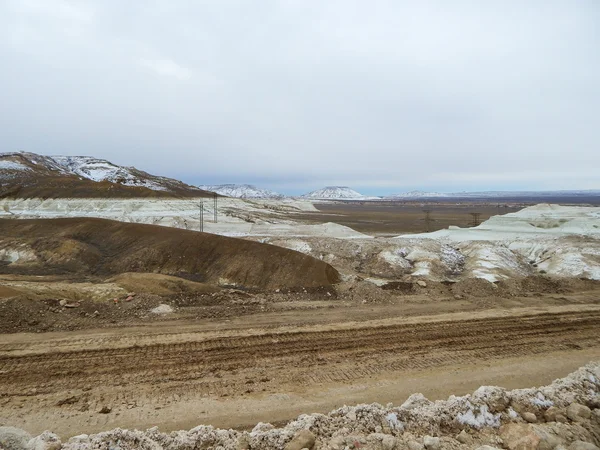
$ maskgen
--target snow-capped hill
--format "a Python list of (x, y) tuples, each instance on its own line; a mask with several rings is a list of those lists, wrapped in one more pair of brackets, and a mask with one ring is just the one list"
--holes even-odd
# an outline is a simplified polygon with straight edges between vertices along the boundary
[(363, 199), (367, 198), (367, 197), (352, 189), (348, 187), (344, 186), (329, 186), (324, 188), (313, 191), (302, 196), (302, 197), (306, 198), (317, 199)]
[(135, 168), (116, 165), (106, 160), (85, 156), (48, 156), (25, 152), (12, 152), (8, 153), (0, 153), (0, 181), (2, 185), (1, 196), (26, 197), (82, 197), (86, 196), (97, 197), (134, 197), (159, 196), (194, 197), (209, 196), (208, 192), (174, 179), (153, 175)]
[(238, 198), (262, 198), (273, 199), (284, 198), (285, 196), (274, 191), (265, 189), (257, 188), (256, 186), (247, 184), (224, 184), (220, 185), (205, 185), (199, 186), (201, 189), (217, 193), (224, 196)]
[(83, 177), (96, 182), (107, 181), (127, 186), (135, 186), (146, 187), (153, 190), (167, 190), (167, 186), (160, 182), (162, 177), (157, 177), (143, 173), (134, 168), (119, 166), (112, 163), (106, 160), (85, 156), (52, 156), (51, 158), (70, 173)]

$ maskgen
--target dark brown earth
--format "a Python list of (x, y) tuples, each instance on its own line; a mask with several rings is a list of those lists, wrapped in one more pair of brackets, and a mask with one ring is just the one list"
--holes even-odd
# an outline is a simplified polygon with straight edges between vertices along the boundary
[[(432, 232), (452, 226), (467, 227), (473, 226), (482, 222), (494, 215), (504, 214), (518, 211), (527, 205), (523, 203), (508, 203), (494, 204), (478, 202), (466, 202), (459, 204), (453, 204), (433, 202), (407, 202), (381, 201), (353, 202), (325, 202), (313, 204), (320, 212), (301, 215), (302, 219), (313, 222), (335, 222), (349, 227), (363, 233), (381, 236), (396, 236), (400, 234)], [(475, 218), (472, 214), (478, 214)]]
[(272, 245), (210, 234), (151, 225), (127, 223), (94, 218), (71, 218), (65, 219), (0, 220), (0, 234), (3, 248), (17, 248), (34, 252), (36, 260), (22, 264), (14, 263), (0, 267), (0, 273), (44, 275), (55, 274), (71, 274), (102, 276), (130, 272), (149, 272), (173, 275), (215, 285), (234, 286), (239, 289), (314, 288), (328, 287), (339, 280), (338, 272), (326, 263), (301, 253)]

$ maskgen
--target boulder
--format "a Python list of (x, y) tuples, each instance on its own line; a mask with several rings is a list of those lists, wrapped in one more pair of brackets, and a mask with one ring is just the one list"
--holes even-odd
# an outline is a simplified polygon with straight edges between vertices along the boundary
[(396, 440), (394, 436), (388, 435), (382, 439), (382, 446), (384, 450), (393, 450), (396, 446)]
[(0, 426), (0, 448), (7, 450), (27, 450), (28, 442), (33, 438), (30, 434), (23, 430), (18, 428), (7, 426)]
[(285, 450), (301, 450), (305, 448), (312, 449), (315, 443), (316, 439), (313, 433), (306, 429), (298, 432), (296, 434), (290, 442), (285, 446)]
[(571, 421), (576, 422), (581, 422), (590, 418), (591, 416), (591, 410), (587, 406), (577, 403), (572, 403), (567, 409), (567, 416)]
[(424, 445), (427, 450), (439, 450), (441, 445), (440, 440), (438, 437), (434, 437), (426, 435), (425, 437), (424, 435), (423, 441)]
[(62, 447), (62, 443), (59, 437), (55, 434), (45, 430), (42, 434), (30, 440), (28, 444), (28, 450), (60, 450)]
[(473, 438), (464, 430), (463, 430), (457, 435), (456, 440), (459, 442), (463, 444), (468, 445), (472, 444), (473, 440)]
[(423, 444), (420, 443), (414, 440), (410, 440), (407, 442), (407, 446), (409, 450), (423, 450), (424, 448)]
[(523, 418), (526, 422), (531, 423), (535, 423), (537, 422), (537, 418), (536, 415), (530, 412), (524, 412), (522, 415)]
[(591, 443), (586, 442), (579, 440), (575, 441), (569, 445), (568, 450), (600, 450), (597, 446)]
[(536, 450), (541, 439), (535, 432), (530, 424), (514, 423), (510, 423), (502, 426), (500, 429), (500, 436), (503, 440), (504, 446), (510, 450)]
[(562, 414), (561, 410), (554, 406), (552, 406), (546, 410), (544, 414), (544, 417), (547, 422), (554, 422), (558, 421), (556, 419), (557, 415)]

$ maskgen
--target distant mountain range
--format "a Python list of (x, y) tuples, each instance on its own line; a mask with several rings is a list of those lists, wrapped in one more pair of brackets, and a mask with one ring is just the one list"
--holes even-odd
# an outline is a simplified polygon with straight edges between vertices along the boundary
[[(0, 197), (42, 198), (129, 197), (170, 197), (183, 198), (211, 196), (213, 192), (223, 196), (242, 198), (282, 199), (288, 197), (279, 193), (247, 184), (232, 184), (192, 186), (175, 179), (150, 174), (133, 167), (120, 166), (103, 159), (86, 156), (47, 156), (25, 152), (0, 153)], [(415, 191), (379, 197), (366, 196), (346, 186), (327, 186), (300, 196), (312, 200), (400, 200), (470, 198), (484, 199), (503, 198), (517, 199), (522, 198), (571, 198), (591, 196), (600, 196), (600, 190), (538, 191), (502, 191), (446, 193)]]
[(120, 166), (103, 159), (85, 156), (47, 156), (26, 152), (11, 152), (9, 153), (0, 153), (0, 197), (43, 198), (59, 198), (72, 197), (76, 198), (95, 197), (198, 197), (212, 195), (210, 193), (175, 179), (153, 175), (135, 168)]
[(384, 199), (416, 199), (420, 198), (424, 199), (447, 198), (526, 198), (531, 197), (535, 198), (552, 197), (566, 197), (589, 196), (600, 196), (600, 190), (558, 190), (554, 191), (492, 191), (470, 192), (441, 193), (433, 192), (414, 191), (382, 197)]

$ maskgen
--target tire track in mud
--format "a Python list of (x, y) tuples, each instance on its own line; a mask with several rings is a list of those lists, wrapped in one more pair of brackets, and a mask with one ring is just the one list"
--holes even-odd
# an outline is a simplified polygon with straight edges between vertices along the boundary
[(387, 325), (377, 327), (360, 325), (351, 328), (325, 331), (302, 331), (216, 338), (198, 341), (131, 346), (122, 348), (62, 351), (58, 348), (48, 353), (18, 356), (0, 356), (0, 396), (16, 396), (33, 387), (44, 393), (101, 386), (169, 385), (193, 385), (195, 393), (205, 395), (217, 395), (234, 392), (240, 393), (249, 388), (244, 375), (249, 369), (269, 374), (264, 381), (252, 381), (249, 386), (288, 383), (305, 386), (313, 384), (336, 382), (346, 383), (385, 372), (428, 368), (453, 364), (459, 361), (466, 364), (487, 360), (538, 354), (600, 345), (600, 311), (586, 311), (434, 322)]

